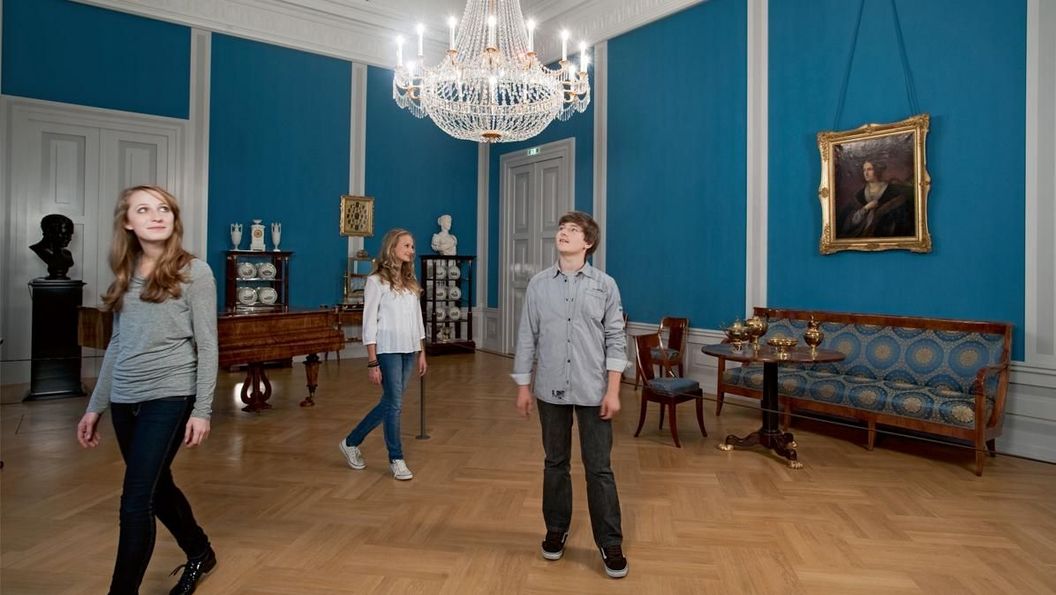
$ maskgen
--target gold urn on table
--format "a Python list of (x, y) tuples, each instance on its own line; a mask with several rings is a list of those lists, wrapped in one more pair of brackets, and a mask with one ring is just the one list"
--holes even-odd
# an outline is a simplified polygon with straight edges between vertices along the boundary
[(747, 320), (746, 324), (753, 349), (759, 350), (759, 338), (767, 333), (768, 327), (768, 319), (758, 316), (754, 316)]
[(817, 355), (817, 347), (821, 344), (824, 339), (824, 333), (820, 330), (820, 325), (812, 316), (804, 333), (804, 341), (811, 349), (811, 356), (814, 357)]
[(749, 336), (748, 332), (748, 328), (740, 319), (736, 319), (733, 324), (725, 328), (724, 331), (734, 351), (740, 352)]

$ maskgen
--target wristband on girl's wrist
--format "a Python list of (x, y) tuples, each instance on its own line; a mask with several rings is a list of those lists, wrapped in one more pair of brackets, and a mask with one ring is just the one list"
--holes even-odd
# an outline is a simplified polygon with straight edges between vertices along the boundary
[(372, 368), (379, 367), (381, 363), (377, 360), (370, 360), (372, 361), (368, 361), (367, 366), (368, 368)]

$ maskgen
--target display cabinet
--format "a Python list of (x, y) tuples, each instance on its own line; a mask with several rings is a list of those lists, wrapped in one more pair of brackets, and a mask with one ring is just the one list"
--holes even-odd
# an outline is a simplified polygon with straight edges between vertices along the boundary
[(225, 291), (225, 311), (244, 313), (284, 311), (289, 307), (289, 266), (293, 251), (256, 251), (230, 250), (226, 252)]
[(460, 256), (420, 255), (422, 287), (421, 302), (426, 338), (425, 348), (428, 354), (464, 353), (476, 351), (473, 339), (473, 308), (475, 283), (474, 276), (474, 256)]

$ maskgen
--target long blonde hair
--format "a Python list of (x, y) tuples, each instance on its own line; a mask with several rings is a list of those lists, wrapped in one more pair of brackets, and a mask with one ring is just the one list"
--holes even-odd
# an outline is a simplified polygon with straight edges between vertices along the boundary
[(140, 299), (147, 302), (159, 303), (171, 298), (179, 298), (182, 292), (180, 285), (188, 280), (183, 271), (194, 257), (182, 247), (183, 227), (178, 203), (174, 196), (162, 188), (152, 185), (141, 185), (126, 189), (120, 194), (114, 211), (113, 235), (108, 262), (116, 278), (102, 297), (104, 309), (120, 312), (123, 305), (123, 299), (133, 276), (136, 263), (143, 250), (138, 238), (133, 231), (125, 228), (131, 196), (140, 190), (149, 193), (163, 202), (173, 214), (173, 232), (166, 242), (162, 253), (157, 262), (140, 295)]
[(402, 262), (396, 255), (396, 246), (403, 235), (411, 236), (409, 231), (398, 228), (394, 228), (386, 233), (383, 239), (380, 251), (373, 268), (372, 274), (376, 274), (396, 292), (406, 290), (418, 295), (421, 290), (415, 275), (414, 262)]

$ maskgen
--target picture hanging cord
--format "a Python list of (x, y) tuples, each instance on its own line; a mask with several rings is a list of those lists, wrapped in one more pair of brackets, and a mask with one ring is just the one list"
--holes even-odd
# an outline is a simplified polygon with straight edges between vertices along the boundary
[[(911, 115), (919, 113), (919, 109), (905, 45), (901, 26), (895, 0), (890, 0), (893, 18), (893, 23), (897, 39), (906, 87), (907, 96)], [(839, 130), (839, 122), (842, 115), (854, 57), (860, 31), (865, 0), (860, 0), (854, 32), (846, 68), (842, 84), (836, 113), (832, 130)]]

